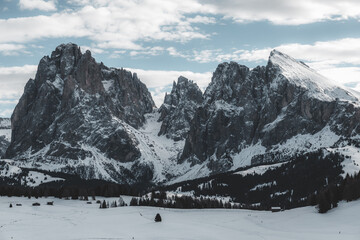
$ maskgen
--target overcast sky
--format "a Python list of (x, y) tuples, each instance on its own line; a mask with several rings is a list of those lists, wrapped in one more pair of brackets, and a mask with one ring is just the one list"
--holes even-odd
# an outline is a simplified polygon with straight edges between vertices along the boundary
[(30, 77), (34, 77), (39, 60), (45, 55), (50, 55), (58, 44), (72, 42), (81, 46), (82, 51), (89, 49), (98, 62), (103, 61), (108, 67), (123, 67), (138, 73), (139, 78), (148, 86), (157, 105), (161, 104), (165, 91), (169, 92), (173, 81), (181, 74), (197, 82), (203, 90), (210, 81), (212, 73), (220, 62), (235, 61), (250, 67), (265, 65), (271, 50), (275, 48), (295, 58), (303, 61), (326, 76), (345, 86), (360, 90), (360, 0), (304, 0), (300, 1), (278, 0), (182, 0), (178, 1), (158, 0), (0, 0), (0, 116), (9, 117), (23, 91), (24, 86)]

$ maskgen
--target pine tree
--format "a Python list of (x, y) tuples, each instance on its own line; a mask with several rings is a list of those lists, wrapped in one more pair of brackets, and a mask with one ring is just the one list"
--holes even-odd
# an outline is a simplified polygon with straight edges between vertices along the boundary
[(325, 213), (329, 210), (331, 209), (331, 205), (330, 200), (327, 195), (329, 194), (326, 194), (326, 191), (324, 191), (319, 194), (319, 198), (318, 203), (319, 201), (319, 207), (318, 205), (319, 209), (319, 213)]
[(308, 203), (310, 206), (314, 206), (317, 205), (317, 197), (315, 193), (312, 193), (308, 198)]
[(103, 200), (103, 203), (102, 203), (100, 208), (105, 209), (107, 208), (107, 204), (105, 200)]
[(159, 213), (157, 213), (154, 220), (156, 221), (154, 222), (161, 222), (162, 220), (162, 219)]
[(130, 202), (130, 206), (138, 206), (138, 202), (137, 198), (133, 197)]

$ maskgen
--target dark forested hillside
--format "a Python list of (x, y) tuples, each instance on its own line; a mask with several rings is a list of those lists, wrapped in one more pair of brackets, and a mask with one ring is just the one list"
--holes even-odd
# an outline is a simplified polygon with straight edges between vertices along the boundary
[(180, 183), (166, 187), (162, 190), (173, 191), (179, 190), (182, 192), (193, 191), (195, 196), (226, 196), (231, 197), (234, 202), (242, 203), (244, 207), (263, 209), (268, 209), (272, 206), (280, 206), (286, 209), (307, 205), (309, 196), (314, 193), (318, 192), (330, 184), (335, 184), (340, 183), (342, 170), (341, 163), (345, 158), (337, 153), (330, 153), (320, 150), (319, 151), (295, 157), (290, 161), (274, 169), (270, 169), (262, 174), (249, 174), (245, 175), (240, 172), (234, 172), (196, 180)]

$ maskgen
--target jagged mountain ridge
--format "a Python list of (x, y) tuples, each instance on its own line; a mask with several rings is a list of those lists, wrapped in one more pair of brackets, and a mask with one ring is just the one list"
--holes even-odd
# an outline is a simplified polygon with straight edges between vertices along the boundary
[(194, 116), (196, 110), (199, 105), (202, 104), (202, 93), (200, 89), (197, 84), (190, 80), (182, 76), (178, 77), (178, 81), (173, 83), (173, 87), (171, 93), (165, 95), (164, 102), (161, 106), (159, 110), (160, 116), (158, 121), (162, 122), (160, 130), (158, 135), (166, 135), (166, 137), (176, 140), (176, 141), (185, 139), (190, 129), (190, 123)]
[(77, 174), (86, 179), (96, 178), (118, 182), (136, 183), (140, 182), (169, 183), (201, 177), (238, 168), (246, 165), (285, 161), (295, 155), (332, 147), (332, 152), (352, 141), (358, 142), (359, 101), (355, 95), (336, 86), (301, 62), (277, 51), (271, 53), (267, 66), (261, 66), (251, 69), (233, 62), (220, 64), (215, 71), (211, 82), (203, 95), (194, 82), (182, 77), (173, 86), (171, 93), (166, 95), (163, 106), (153, 111), (154, 103), (145, 85), (133, 74), (123, 69), (108, 68), (92, 59), (90, 51), (83, 54), (75, 44), (62, 44), (48, 57), (44, 57), (40, 62), (35, 80), (30, 79), (12, 117), (12, 140), (6, 154), (17, 166)]
[[(50, 169), (60, 163), (61, 167), (55, 167), (56, 171), (64, 171), (81, 175), (85, 178), (103, 178), (118, 181), (125, 181), (129, 178), (145, 178), (150, 181), (153, 175), (148, 175), (146, 166), (143, 173), (140, 169), (136, 174), (123, 165), (136, 162), (141, 155), (140, 150), (136, 147), (137, 143), (133, 136), (128, 133), (126, 128), (130, 127), (137, 128), (145, 122), (144, 114), (152, 112), (154, 105), (152, 98), (145, 85), (138, 79), (137, 75), (122, 69), (108, 68), (101, 63), (97, 63), (88, 50), (83, 55), (76, 44), (62, 44), (52, 53), (50, 57), (46, 56), (40, 60), (35, 79), (30, 79), (25, 87), (24, 93), (14, 111), (11, 119), (12, 125), (12, 141), (4, 157), (20, 160), (31, 160), (31, 166), (44, 165)], [(109, 160), (111, 162), (101, 161), (102, 158)]]
[(288, 159), (288, 157), (308, 148), (331, 147), (341, 138), (357, 138), (360, 131), (358, 123), (360, 111), (358, 99), (355, 95), (337, 86), (305, 65), (280, 52), (275, 50), (271, 52), (267, 67), (257, 67), (251, 70), (234, 62), (220, 64), (214, 74), (211, 82), (204, 94), (204, 104), (196, 111), (180, 161), (189, 161), (195, 164), (205, 163), (212, 172), (229, 170), (244, 165), (283, 161)]

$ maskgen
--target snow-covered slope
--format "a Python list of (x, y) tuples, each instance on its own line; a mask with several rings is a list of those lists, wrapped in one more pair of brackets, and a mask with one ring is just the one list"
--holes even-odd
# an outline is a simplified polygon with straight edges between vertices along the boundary
[(42, 173), (37, 171), (26, 171), (24, 172), (22, 168), (18, 167), (13, 160), (6, 159), (2, 159), (0, 163), (0, 179), (3, 180), (7, 181), (8, 180), (12, 180), (19, 183), (20, 185), (34, 187), (41, 185), (39, 184), (47, 183), (55, 181), (62, 181), (66, 179), (61, 178), (53, 177), (47, 174)]
[[(305, 239), (314, 240), (322, 239), (333, 240), (358, 240), (360, 235), (358, 211), (360, 211), (360, 200), (348, 203), (340, 203), (339, 207), (324, 214), (319, 214), (314, 207), (306, 207), (275, 213), (267, 211), (236, 210), (220, 209), (192, 210), (168, 209), (152, 207), (122, 207), (106, 209), (99, 209), (98, 204), (87, 204), (83, 201), (75, 200), (65, 200), (50, 198), (31, 199), (14, 197), (10, 198), (0, 197), (0, 206), (2, 212), (0, 219), (0, 239), (23, 239), (52, 240), (98, 239), (178, 239), (191, 240), (214, 239), (289, 240), (301, 240)], [(153, 219), (158, 212), (162, 216), (162, 222), (156, 224)], [(47, 201), (55, 201), (53, 206), (46, 206)], [(39, 202), (41, 206), (34, 207), (30, 205), (34, 202)], [(8, 207), (11, 202), (14, 208)], [(15, 206), (17, 202), (23, 206)], [(129, 197), (124, 199), (129, 202)], [(115, 199), (107, 199), (111, 201)]]
[(357, 169), (357, 160), (360, 156), (356, 150), (360, 144), (360, 105), (356, 95), (337, 86), (301, 62), (275, 50), (271, 52), (267, 65), (252, 69), (234, 62), (219, 64), (206, 91), (203, 95), (195, 83), (181, 76), (165, 99), (164, 105), (157, 110), (147, 88), (134, 73), (121, 69), (110, 68), (96, 62), (89, 51), (82, 53), (76, 44), (62, 44), (49, 56), (44, 57), (40, 62), (35, 79), (30, 79), (12, 117), (13, 132), (10, 145), (6, 152), (6, 157), (16, 160), (15, 166), (76, 174), (86, 179), (96, 178), (121, 183), (173, 183), (233, 170), (250, 165), (258, 165), (290, 161), (292, 157), (325, 148), (329, 151), (340, 151), (347, 145), (351, 148), (352, 160), (344, 163), (345, 172), (351, 172)]
[(342, 88), (314, 71), (306, 65), (274, 49), (270, 55), (267, 66), (251, 69), (233, 62), (219, 64), (214, 74), (211, 82), (204, 94), (204, 102), (195, 113), (185, 145), (179, 163), (189, 162), (193, 169), (198, 169), (199, 174), (209, 172), (214, 173), (232, 170), (249, 165), (257, 165), (287, 161), (294, 156), (312, 152), (322, 148), (330, 148), (334, 151), (345, 142), (356, 148), (359, 148), (360, 118), (360, 108), (359, 101), (355, 94)]
[(9, 118), (0, 118), (0, 159), (5, 154), (6, 150), (10, 143), (11, 139), (11, 122)]
[(306, 93), (311, 97), (314, 97), (324, 101), (333, 101), (337, 99), (341, 100), (352, 101), (358, 101), (358, 98), (348, 91), (342, 88), (335, 82), (321, 75), (302, 62), (297, 61), (289, 56), (282, 53), (274, 49), (271, 53), (269, 62), (270, 61), (275, 67), (279, 68), (278, 75), (272, 82), (271, 87), (276, 89), (280, 81), (288, 81), (295, 85), (300, 87), (306, 89)]

